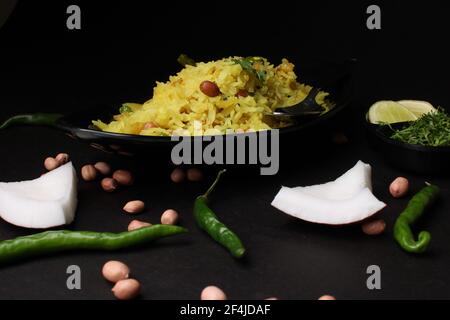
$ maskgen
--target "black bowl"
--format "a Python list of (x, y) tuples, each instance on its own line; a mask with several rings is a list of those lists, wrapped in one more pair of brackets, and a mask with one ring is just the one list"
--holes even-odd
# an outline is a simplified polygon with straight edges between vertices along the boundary
[[(450, 147), (431, 147), (419, 145), (415, 145), (401, 142), (390, 138), (393, 134), (393, 130), (389, 126), (372, 124), (366, 120), (367, 135), (369, 142), (374, 149), (382, 154), (389, 163), (398, 168), (422, 174), (448, 174), (450, 166)], [(391, 125), (393, 129), (398, 129), (406, 125), (405, 123), (400, 123)]]

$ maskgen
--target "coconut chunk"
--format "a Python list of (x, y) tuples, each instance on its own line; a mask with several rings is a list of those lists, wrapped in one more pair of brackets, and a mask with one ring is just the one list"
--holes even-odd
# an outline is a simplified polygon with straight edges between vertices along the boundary
[(359, 160), (356, 165), (341, 176), (335, 180), (327, 183), (310, 186), (290, 188), (283, 186), (271, 204), (273, 206), (287, 214), (303, 220), (315, 223), (333, 225), (341, 225), (355, 223), (366, 219), (383, 209), (386, 205), (375, 197), (372, 192), (371, 166)]
[(0, 183), (0, 217), (12, 224), (27, 228), (49, 228), (69, 224), (74, 220), (77, 203), (77, 179), (75, 170), (71, 162), (43, 175), (39, 178), (27, 181), (4, 183)]
[(373, 215), (385, 207), (385, 204), (377, 199), (368, 188), (364, 188), (351, 198), (342, 200), (334, 200), (322, 198), (305, 193), (300, 190), (294, 190), (283, 186), (273, 201), (272, 206), (292, 216), (309, 222), (322, 224), (335, 225), (341, 225), (354, 223), (364, 220)]
[(310, 186), (292, 188), (295, 190), (300, 190), (307, 194), (327, 199), (337, 200), (350, 199), (358, 192), (365, 188), (372, 190), (372, 178), (371, 180), (372, 171), (371, 166), (361, 161), (358, 161), (355, 166), (350, 169), (335, 180), (327, 183)]

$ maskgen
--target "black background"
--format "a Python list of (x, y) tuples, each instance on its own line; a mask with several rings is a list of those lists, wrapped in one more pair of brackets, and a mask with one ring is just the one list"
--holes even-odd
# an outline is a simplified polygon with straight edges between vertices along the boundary
[[(214, 198), (214, 208), (245, 241), (249, 254), (246, 260), (237, 262), (196, 228), (191, 215), (192, 200), (206, 188), (213, 174), (200, 184), (172, 185), (168, 178), (172, 166), (155, 166), (155, 159), (123, 159), (103, 154), (49, 129), (41, 128), (14, 128), (0, 133), (0, 181), (11, 181), (31, 178), (41, 174), (43, 158), (64, 151), (70, 153), (76, 167), (105, 159), (120, 167), (131, 168), (140, 176), (137, 185), (111, 195), (103, 193), (97, 183), (79, 183), (79, 210), (72, 228), (78, 230), (123, 231), (131, 218), (121, 213), (122, 203), (135, 198), (144, 199), (150, 210), (137, 218), (155, 223), (165, 208), (173, 207), (182, 214), (181, 224), (192, 230), (190, 235), (164, 240), (150, 247), (115, 253), (72, 253), (39, 259), (0, 268), (0, 298), (111, 299), (110, 286), (100, 275), (101, 266), (109, 259), (123, 260), (131, 267), (133, 274), (143, 285), (143, 299), (196, 299), (205, 285), (221, 285), (232, 299), (259, 299), (274, 295), (286, 299), (314, 299), (327, 292), (343, 299), (449, 298), (449, 203), (449, 179), (442, 176), (423, 176), (391, 168), (367, 146), (361, 124), (365, 110), (376, 100), (409, 98), (426, 100), (445, 107), (449, 105), (448, 24), (444, 1), (411, 2), (407, 1), (376, 1), (382, 10), (382, 30), (369, 31), (366, 27), (368, 1), (222, 2), (204, 1), (147, 3), (127, 1), (115, 4), (104, 1), (52, 1), (42, 2), (20, 1), (14, 13), (0, 31), (0, 119), (19, 112), (46, 111), (65, 112), (98, 104), (118, 104), (124, 101), (143, 101), (150, 97), (155, 80), (164, 80), (179, 69), (175, 58), (183, 51), (200, 60), (208, 60), (230, 55), (263, 55), (276, 62), (285, 56), (296, 62), (298, 75), (310, 59), (331, 59), (358, 58), (357, 89), (353, 105), (332, 124), (322, 130), (320, 137), (301, 137), (300, 141), (310, 140), (315, 142), (292, 144), (281, 159), (281, 172), (275, 177), (250, 176), (241, 171), (230, 172), (220, 185)], [(389, 205), (382, 213), (388, 224), (388, 233), (378, 238), (365, 237), (358, 227), (332, 228), (307, 224), (282, 215), (269, 205), (281, 185), (295, 186), (324, 182), (335, 178), (360, 159), (371, 163), (374, 169), (375, 194)], [(408, 200), (391, 200), (387, 189), (389, 182), (399, 174), (410, 177), (413, 191), (420, 189), (424, 180), (435, 182), (443, 188), (442, 201), (419, 226), (432, 232), (433, 240), (429, 253), (419, 257), (406, 254), (397, 247), (391, 235), (393, 221)], [(77, 263), (82, 269), (82, 291), (70, 291), (65, 288), (66, 266)], [(82, 11), (82, 31), (69, 31), (66, 27), (66, 9), (69, 4), (80, 4)], [(380, 265), (382, 272), (382, 291), (369, 291), (366, 287), (366, 267), (372, 264)], [(31, 232), (0, 222), (0, 240)], [(337, 129), (349, 133), (350, 145), (334, 146), (328, 136)]]

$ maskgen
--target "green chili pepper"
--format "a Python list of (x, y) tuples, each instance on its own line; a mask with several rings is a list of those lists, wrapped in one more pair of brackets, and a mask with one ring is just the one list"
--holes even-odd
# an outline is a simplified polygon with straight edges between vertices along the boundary
[(66, 230), (56, 231), (50, 231), (3, 241), (0, 242), (0, 263), (8, 262), (27, 257), (78, 249), (99, 250), (104, 250), (111, 251), (146, 243), (155, 239), (182, 233), (187, 232), (187, 230), (179, 226), (167, 225), (152, 225), (154, 226), (144, 227), (133, 231), (118, 233), (105, 233), (85, 231), (70, 231)]
[(208, 233), (214, 240), (218, 242), (230, 251), (230, 252), (234, 257), (239, 258), (245, 254), (245, 249), (237, 235), (221, 222), (220, 222), (215, 214), (207, 205), (208, 197), (215, 187), (219, 180), (221, 175), (226, 171), (222, 169), (218, 174), (217, 178), (205, 194), (196, 198), (194, 206), (194, 215), (199, 227)]
[(394, 226), (394, 237), (401, 247), (406, 251), (412, 253), (421, 253), (425, 251), (430, 243), (431, 237), (430, 233), (426, 231), (419, 232), (418, 241), (416, 241), (410, 227), (416, 220), (422, 216), (426, 208), (432, 204), (439, 194), (439, 187), (432, 185), (428, 185), (415, 195), (409, 202), (406, 208), (397, 219)]
[(183, 67), (187, 65), (196, 66), (196, 64), (195, 60), (194, 60), (187, 55), (185, 54), (180, 54), (178, 58), (177, 57), (177, 62), (183, 66)]
[(0, 130), (14, 125), (26, 124), (33, 125), (50, 126), (54, 126), (59, 118), (60, 119), (63, 115), (59, 114), (49, 113), (36, 113), (32, 114), (24, 114), (13, 116), (5, 121), (0, 125)]

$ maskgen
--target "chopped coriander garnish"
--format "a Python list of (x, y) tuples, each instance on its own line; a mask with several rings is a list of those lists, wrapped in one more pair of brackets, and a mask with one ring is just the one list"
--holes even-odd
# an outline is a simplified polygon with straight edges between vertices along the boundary
[(262, 61), (262, 58), (258, 57), (245, 57), (247, 58), (237, 59), (232, 60), (236, 63), (241, 65), (242, 69), (243, 69), (256, 77), (260, 82), (264, 82), (266, 79), (266, 74), (265, 72), (261, 70), (257, 70), (253, 67), (253, 63), (257, 61)]
[(443, 110), (441, 109), (435, 112), (431, 112), (424, 115), (417, 120), (412, 122), (403, 129), (395, 130), (394, 128), (394, 134), (390, 137), (395, 140), (410, 144), (436, 147), (445, 146), (450, 146), (450, 116)]
[(121, 114), (126, 113), (132, 112), (131, 106), (130, 108), (129, 106), (125, 104), (121, 106), (119, 110), (119, 111)]
[(264, 82), (266, 78), (266, 74), (265, 71), (258, 70), (260, 71), (256, 71), (257, 78), (262, 82)]

